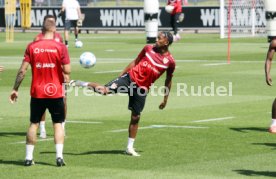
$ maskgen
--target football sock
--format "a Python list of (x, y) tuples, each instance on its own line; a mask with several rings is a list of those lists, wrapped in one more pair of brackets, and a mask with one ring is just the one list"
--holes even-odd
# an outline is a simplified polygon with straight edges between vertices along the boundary
[(276, 126), (276, 119), (272, 119), (272, 123), (271, 126)]
[(40, 131), (44, 130), (45, 132), (45, 121), (40, 121)]
[(78, 34), (75, 34), (75, 39), (77, 42), (78, 38)]
[(63, 129), (65, 130), (65, 119), (64, 122), (61, 123)]
[(128, 149), (133, 148), (134, 143), (135, 139), (133, 138), (128, 138), (128, 143), (127, 147)]
[(29, 160), (33, 160), (33, 157), (34, 145), (32, 145), (26, 144), (26, 158), (24, 159)]
[(63, 160), (63, 144), (57, 144), (55, 145), (56, 149), (56, 158), (62, 158)]

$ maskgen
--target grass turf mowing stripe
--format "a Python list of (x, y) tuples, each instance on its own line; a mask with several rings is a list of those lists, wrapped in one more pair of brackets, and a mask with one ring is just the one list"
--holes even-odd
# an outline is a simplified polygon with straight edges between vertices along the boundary
[(232, 116), (229, 117), (215, 118), (201, 120), (191, 121), (194, 123), (207, 122), (218, 121), (230, 119), (236, 118)]

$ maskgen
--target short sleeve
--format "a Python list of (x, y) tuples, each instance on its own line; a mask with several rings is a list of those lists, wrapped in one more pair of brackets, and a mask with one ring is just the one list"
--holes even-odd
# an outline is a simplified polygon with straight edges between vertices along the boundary
[(63, 44), (62, 43), (62, 47), (61, 45), (62, 49), (61, 64), (63, 65), (70, 64), (70, 59), (67, 47)]
[(30, 55), (31, 57), (30, 52), (30, 45), (28, 45), (25, 51), (25, 52), (24, 56), (23, 61), (26, 62), (30, 63), (31, 61)]

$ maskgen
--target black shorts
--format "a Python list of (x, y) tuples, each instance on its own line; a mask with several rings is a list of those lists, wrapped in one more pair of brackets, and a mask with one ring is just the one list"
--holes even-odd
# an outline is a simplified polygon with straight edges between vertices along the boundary
[(135, 114), (139, 116), (142, 111), (145, 105), (146, 98), (147, 94), (147, 91), (139, 87), (133, 82), (131, 80), (129, 74), (126, 74), (122, 76), (115, 79), (111, 81), (105, 85), (109, 89), (110, 93), (128, 93), (129, 97), (129, 100), (128, 109), (132, 111)]
[(75, 27), (73, 28), (77, 27), (77, 21), (79, 20), (65, 20), (65, 30), (70, 30), (71, 27)]
[(53, 123), (60, 123), (64, 122), (65, 117), (64, 102), (63, 98), (54, 98), (52, 99), (48, 98), (44, 99), (46, 98), (39, 99), (41, 98), (31, 98), (30, 107), (30, 119), (31, 123), (39, 123), (43, 114), (44, 114), (45, 110), (48, 109), (51, 115), (51, 116)]

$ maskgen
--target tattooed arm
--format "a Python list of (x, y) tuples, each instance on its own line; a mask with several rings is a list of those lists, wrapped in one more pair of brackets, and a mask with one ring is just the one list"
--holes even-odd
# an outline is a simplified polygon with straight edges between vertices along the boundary
[(16, 102), (18, 95), (18, 89), (25, 76), (26, 72), (28, 68), (29, 64), (28, 62), (23, 62), (17, 74), (13, 88), (13, 89), (10, 96), (10, 102), (12, 103)]

